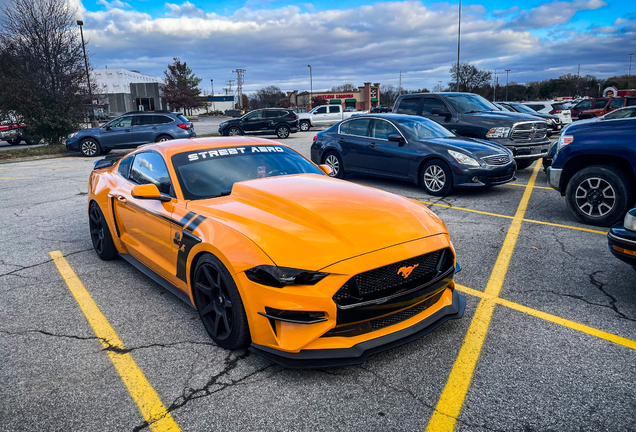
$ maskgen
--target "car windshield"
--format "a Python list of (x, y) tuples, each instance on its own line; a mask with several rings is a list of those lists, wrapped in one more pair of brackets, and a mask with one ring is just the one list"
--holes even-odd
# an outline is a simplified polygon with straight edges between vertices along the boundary
[(234, 183), (246, 180), (276, 176), (309, 173), (325, 175), (322, 171), (303, 157), (289, 148), (278, 146), (247, 146), (243, 147), (216, 148), (175, 154), (171, 159), (186, 200), (195, 200), (230, 195)]
[(535, 115), (538, 113), (525, 105), (521, 104), (511, 104), (512, 107), (519, 112), (531, 114)]
[(413, 119), (391, 119), (395, 122), (399, 124), (400, 128), (409, 138), (417, 140), (422, 140), (436, 138), (441, 138), (454, 137), (455, 135), (447, 129), (435, 122), (421, 118), (415, 118)]
[(636, 108), (626, 108), (624, 109), (619, 109), (604, 116), (604, 119), (609, 119), (607, 120), (616, 119), (620, 119), (633, 117), (636, 113)]
[(453, 107), (460, 113), (469, 113), (489, 111), (500, 111), (497, 107), (479, 95), (473, 94), (448, 94), (446, 97)]

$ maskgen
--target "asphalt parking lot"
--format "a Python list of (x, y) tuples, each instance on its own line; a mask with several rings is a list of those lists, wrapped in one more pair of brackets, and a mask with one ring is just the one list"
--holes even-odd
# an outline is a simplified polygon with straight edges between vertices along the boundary
[[(437, 213), (448, 226), (462, 269), (455, 279), (467, 299), (466, 315), (407, 345), (372, 356), (364, 365), (320, 370), (288, 370), (243, 350), (231, 352), (216, 347), (208, 337), (195, 311), (122, 260), (103, 262), (94, 253), (88, 232), (87, 181), (94, 159), (67, 157), (0, 165), (0, 291), (1, 431), (63, 430), (128, 430), (321, 431), (342, 430), (365, 431), (636, 431), (636, 272), (608, 253), (606, 229), (578, 224), (567, 210), (564, 199), (547, 186), (544, 171), (534, 166), (519, 172), (514, 183), (480, 191), (459, 191), (446, 198), (431, 197), (412, 184), (356, 175), (345, 179), (417, 199)], [(308, 156), (314, 132), (294, 134), (286, 143)]]

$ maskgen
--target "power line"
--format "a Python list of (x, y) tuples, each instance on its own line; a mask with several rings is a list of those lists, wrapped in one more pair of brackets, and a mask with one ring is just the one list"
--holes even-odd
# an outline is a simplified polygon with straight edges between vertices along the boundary
[(243, 108), (242, 93), (242, 89), (244, 81), (244, 74), (246, 70), (244, 69), (237, 69), (232, 72), (237, 74), (237, 91), (239, 102), (239, 106), (242, 111)]

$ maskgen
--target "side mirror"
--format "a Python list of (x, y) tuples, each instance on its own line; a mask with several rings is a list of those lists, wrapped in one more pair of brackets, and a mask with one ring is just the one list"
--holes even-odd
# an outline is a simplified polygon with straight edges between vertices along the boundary
[(319, 165), (319, 167), (325, 174), (329, 176), (332, 174), (332, 170), (330, 166), (323, 164), (321, 165)]
[(172, 200), (169, 196), (161, 194), (157, 186), (153, 184), (144, 184), (142, 185), (137, 185), (133, 187), (131, 195), (133, 196), (133, 198), (139, 199), (158, 200), (164, 202), (168, 202)]
[(105, 130), (111, 130), (111, 126), (107, 125), (105, 126)]
[(399, 134), (392, 134), (388, 136), (388, 140), (393, 142), (404, 143), (405, 141), (405, 139)]
[(432, 115), (442, 116), (446, 117), (450, 117), (451, 115), (452, 114), (448, 111), (447, 111), (440, 109), (433, 109), (431, 112)]

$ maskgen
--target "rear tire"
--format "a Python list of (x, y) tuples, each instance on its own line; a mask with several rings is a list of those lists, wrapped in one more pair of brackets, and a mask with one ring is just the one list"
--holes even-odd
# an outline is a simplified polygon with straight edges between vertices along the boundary
[(106, 220), (99, 206), (96, 202), (92, 202), (89, 208), (89, 226), (91, 238), (95, 252), (101, 259), (106, 261), (115, 259), (118, 254), (115, 246)]
[(8, 143), (11, 145), (19, 145), (21, 142), (22, 141), (20, 137), (17, 137), (11, 140), (7, 140), (7, 144)]
[(533, 164), (534, 160), (524, 160), (522, 161), (517, 161), (517, 170), (521, 170), (527, 168)]
[(633, 195), (630, 189), (630, 182), (626, 174), (616, 167), (608, 165), (593, 165), (578, 171), (569, 181), (565, 191), (566, 201), (569, 211), (582, 223), (601, 226), (610, 226), (621, 220), (633, 202)]
[(344, 165), (341, 157), (336, 151), (331, 151), (324, 155), (322, 163), (327, 165), (331, 168), (332, 172), (329, 176), (341, 179), (345, 177), (346, 173), (344, 169)]
[(439, 159), (433, 159), (425, 164), (422, 169), (421, 180), (421, 184), (423, 188), (429, 195), (438, 196), (445, 196), (450, 194), (453, 189), (453, 179), (451, 170), (447, 163)]
[(193, 295), (197, 309), (204, 326), (209, 335), (216, 344), (223, 348), (232, 350), (246, 347), (250, 342), (250, 331), (242, 301), (235, 283), (230, 273), (218, 258), (210, 254), (206, 254), (199, 259), (197, 263), (192, 284)]
[(155, 142), (164, 142), (174, 139), (170, 136), (168, 135), (163, 134), (165, 135), (160, 135), (156, 138)]

